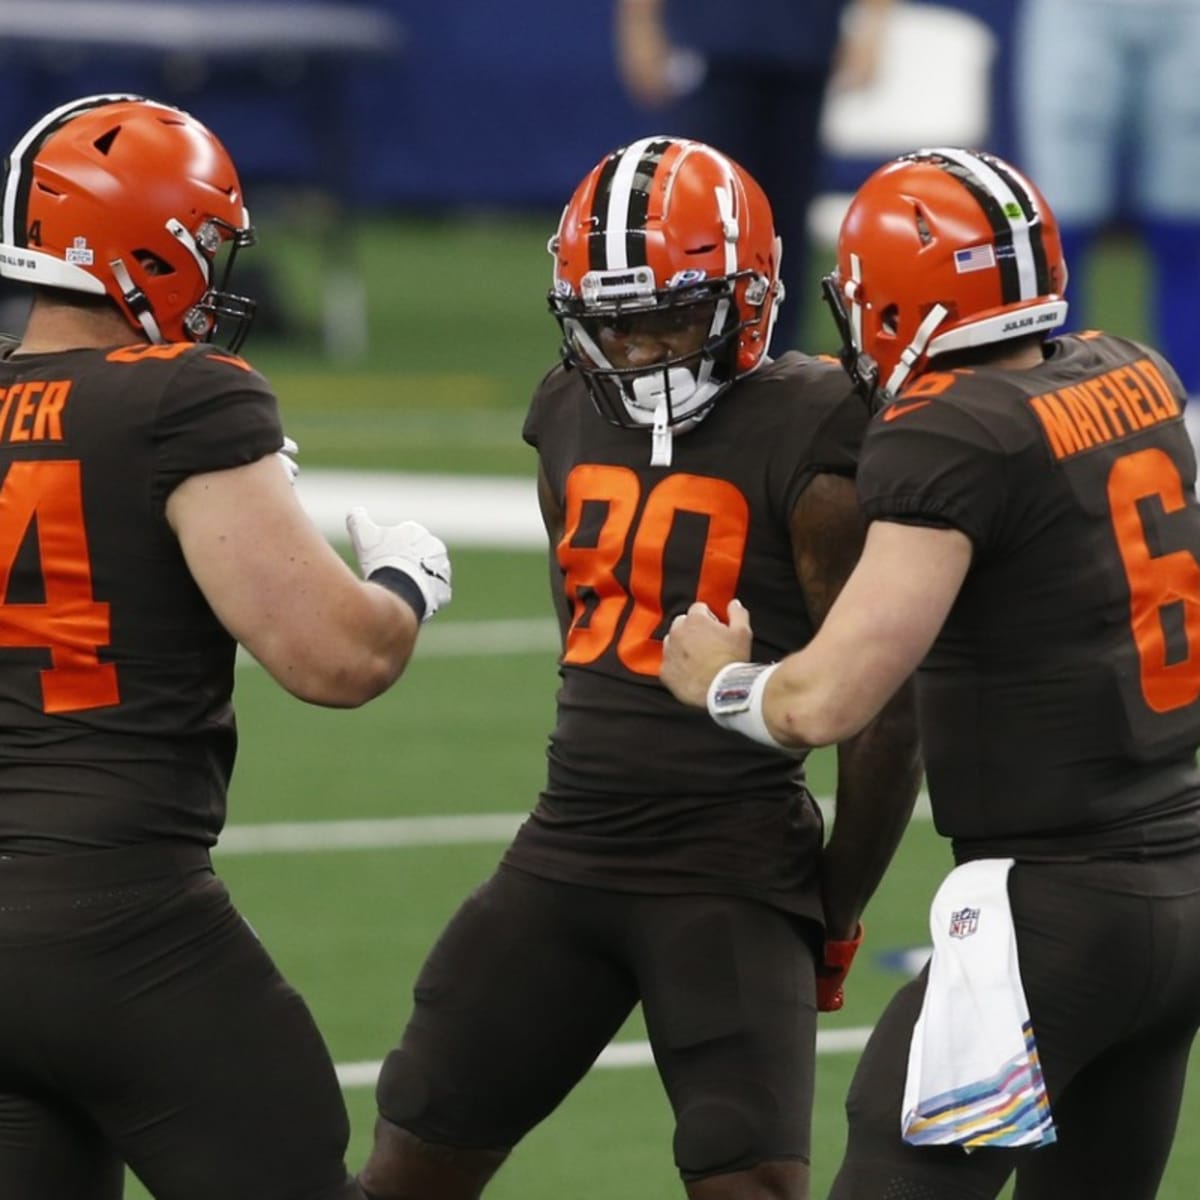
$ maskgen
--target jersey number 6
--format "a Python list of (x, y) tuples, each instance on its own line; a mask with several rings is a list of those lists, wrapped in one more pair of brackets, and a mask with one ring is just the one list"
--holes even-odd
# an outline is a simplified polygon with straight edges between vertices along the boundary
[[(1108, 477), (1108, 494), (1112, 523), (1130, 590), (1130, 623), (1138, 655), (1142, 697), (1153, 712), (1161, 714), (1190, 705), (1200, 696), (1200, 564), (1188, 549), (1152, 554), (1138, 509), (1139, 501), (1155, 498), (1166, 515), (1185, 509), (1182, 480), (1170, 457), (1159, 449), (1146, 449), (1122, 456), (1115, 461)], [(1163, 615), (1168, 606), (1179, 606), (1187, 650), (1176, 662), (1169, 662)]]

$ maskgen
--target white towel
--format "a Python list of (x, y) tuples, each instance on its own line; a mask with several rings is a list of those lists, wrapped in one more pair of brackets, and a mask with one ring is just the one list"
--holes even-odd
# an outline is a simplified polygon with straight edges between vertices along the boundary
[(946, 877), (931, 904), (930, 923), (934, 947), (923, 1006), (912, 1035), (901, 1117), (902, 1139), (913, 1145), (1009, 1146), (1044, 1146), (1057, 1140), (1020, 975), (1006, 880), (1013, 859), (984, 859), (961, 865)]

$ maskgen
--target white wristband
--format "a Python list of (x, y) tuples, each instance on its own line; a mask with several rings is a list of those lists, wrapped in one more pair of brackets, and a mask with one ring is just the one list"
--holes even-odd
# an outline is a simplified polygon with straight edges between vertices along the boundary
[(767, 664), (736, 662), (725, 666), (713, 679), (707, 692), (707, 710), (714, 721), (722, 727), (743, 735), (755, 741), (790, 754), (806, 752), (781, 744), (768, 730), (762, 713), (763, 695), (768, 680), (779, 664)]

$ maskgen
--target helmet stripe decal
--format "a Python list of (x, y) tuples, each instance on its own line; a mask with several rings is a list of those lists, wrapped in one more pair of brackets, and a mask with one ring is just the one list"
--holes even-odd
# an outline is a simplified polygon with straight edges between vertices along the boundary
[(635, 142), (607, 163), (598, 181), (592, 215), (598, 231), (589, 239), (589, 265), (594, 269), (617, 269), (646, 264), (644, 228), (648, 211), (650, 187), (664, 155), (672, 143), (668, 138), (654, 137)]
[(1006, 180), (984, 157), (960, 149), (938, 148), (922, 152), (918, 157), (928, 156), (945, 160), (940, 166), (963, 183), (980, 204), (992, 227), (995, 238), (997, 263), (1000, 272), (1003, 302), (1007, 304), (1035, 298), (1049, 289), (1043, 286), (1045, 258), (1040, 221), (1030, 222), (1029, 214), (1035, 211), (1026, 190), (1015, 177)]
[(27, 221), (28, 203), (33, 177), (32, 166), (43, 143), (65, 123), (84, 112), (111, 103), (141, 98), (130, 94), (104, 94), (79, 99), (65, 104), (45, 115), (38, 123), (31, 127), (14, 147), (6, 163), (0, 242), (23, 247), (27, 246)]
[(1030, 185), (1013, 167), (993, 159), (989, 164), (998, 176), (1007, 182), (1023, 211), (1029, 227), (1030, 245), (1034, 260), (1037, 294), (1044, 295), (1051, 291), (1051, 283), (1044, 231), (1041, 214), (1037, 208)]
[(595, 191), (592, 198), (591, 219), (592, 229), (588, 237), (588, 254), (589, 270), (603, 270), (607, 267), (606, 249), (606, 216), (613, 180), (622, 156), (613, 154), (605, 162), (598, 177)]

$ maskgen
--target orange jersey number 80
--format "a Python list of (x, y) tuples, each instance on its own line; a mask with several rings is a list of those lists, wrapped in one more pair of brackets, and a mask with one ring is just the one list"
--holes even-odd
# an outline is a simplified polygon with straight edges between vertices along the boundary
[[(722, 617), (736, 593), (749, 525), (749, 507), (743, 494), (731, 483), (715, 478), (686, 474), (669, 475), (649, 490), (639, 516), (641, 489), (636, 473), (624, 467), (584, 465), (573, 468), (566, 483), (565, 530), (556, 550), (572, 615), (563, 658), (564, 663), (585, 664), (596, 661), (615, 640), (617, 656), (626, 668), (638, 674), (657, 675), (662, 664), (662, 643), (654, 636), (663, 624), (663, 557), (676, 514), (683, 512), (708, 517), (708, 528), (695, 596)], [(585, 545), (576, 541), (588, 503), (605, 505), (605, 514), (598, 534)], [(628, 589), (622, 586), (615, 571), (628, 553)]]
[[(63, 713), (117, 704), (119, 696), (115, 665), (99, 662), (98, 648), (111, 643), (110, 605), (95, 600), (92, 591), (91, 566), (83, 515), (80, 465), (78, 461), (14, 462), (6, 474), (0, 496), (0, 647), (49, 649), (52, 667), (41, 672), (43, 707), (47, 713)], [(40, 603), (11, 603), (7, 598), (11, 575), (17, 556), (35, 518), (44, 597)]]

